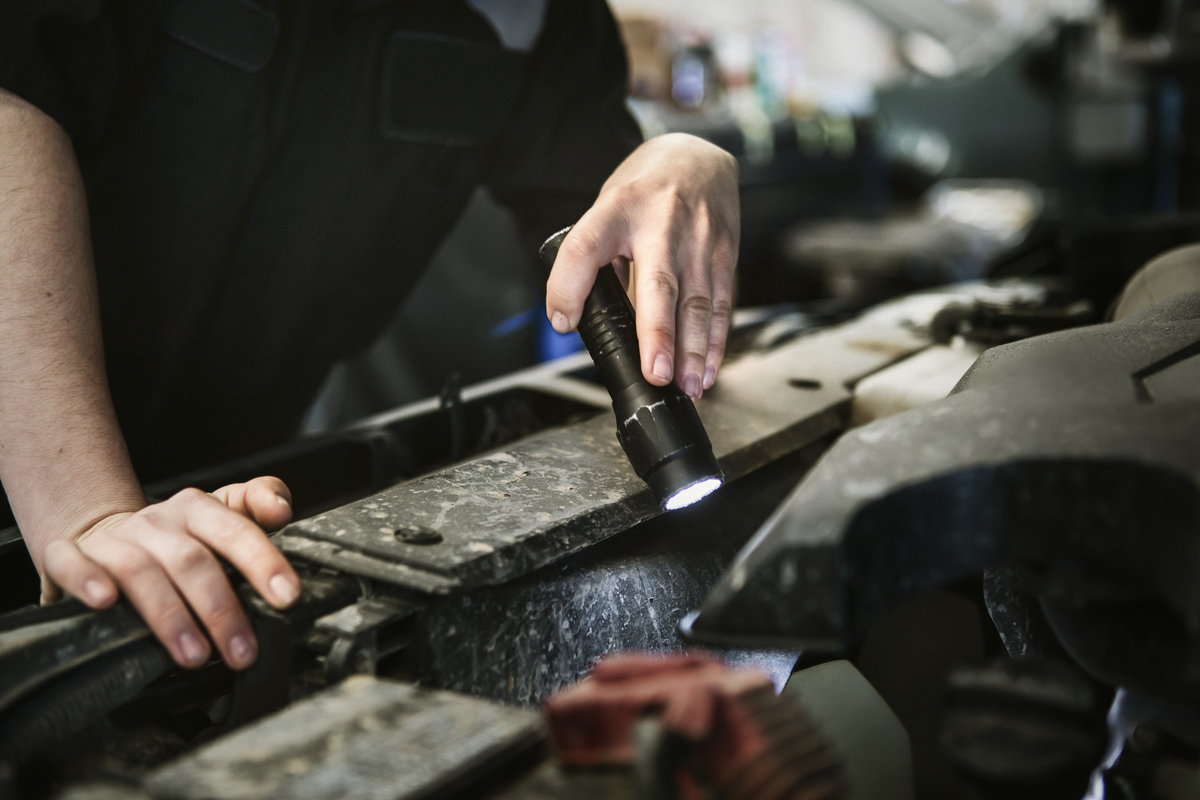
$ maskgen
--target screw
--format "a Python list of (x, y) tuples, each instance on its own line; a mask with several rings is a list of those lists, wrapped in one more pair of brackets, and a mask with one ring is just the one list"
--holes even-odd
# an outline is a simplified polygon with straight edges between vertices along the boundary
[(404, 544), (417, 545), (429, 545), (441, 543), (444, 539), (440, 533), (416, 524), (405, 524), (397, 527), (394, 534), (396, 540)]

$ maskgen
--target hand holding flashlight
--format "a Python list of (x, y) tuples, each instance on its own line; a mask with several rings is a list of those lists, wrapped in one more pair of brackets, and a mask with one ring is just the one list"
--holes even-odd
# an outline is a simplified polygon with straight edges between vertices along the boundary
[[(611, 264), (600, 269), (585, 302), (578, 328), (613, 402), (619, 440), (638, 476), (648, 483), (660, 507), (667, 511), (691, 505), (720, 487), (724, 477), (712, 451), (711, 443), (691, 399), (673, 382), (659, 387), (648, 382), (642, 374), (634, 310)], [(547, 270), (551, 269), (570, 227), (548, 238), (539, 253)]]
[(651, 385), (662, 386), (673, 380), (695, 401), (714, 384), (723, 358), (730, 319), (740, 224), (736, 159), (718, 147), (686, 134), (667, 134), (643, 143), (609, 177), (592, 207), (578, 221), (563, 247), (547, 286), (547, 314), (556, 331), (574, 330), (582, 318), (584, 301), (595, 282), (598, 267), (614, 262), (619, 274), (629, 268), (629, 293), (635, 297), (642, 374)]

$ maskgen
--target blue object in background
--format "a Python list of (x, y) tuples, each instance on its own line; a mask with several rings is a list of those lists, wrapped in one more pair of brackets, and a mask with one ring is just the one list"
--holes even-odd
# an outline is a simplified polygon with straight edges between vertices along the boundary
[(554, 360), (582, 350), (584, 345), (577, 332), (561, 334), (554, 330), (541, 307), (536, 307), (510, 317), (495, 325), (490, 332), (491, 338), (500, 338), (532, 324), (536, 326), (536, 339), (537, 359), (539, 363)]
[(538, 308), (534, 308), (521, 312), (510, 317), (493, 326), (489, 332), (491, 339), (499, 338), (522, 329), (531, 324), (535, 323), (538, 312)]
[(546, 362), (572, 354), (584, 349), (584, 344), (578, 333), (573, 331), (566, 334), (561, 334), (554, 330), (545, 314), (541, 313), (537, 317), (537, 358), (539, 362)]

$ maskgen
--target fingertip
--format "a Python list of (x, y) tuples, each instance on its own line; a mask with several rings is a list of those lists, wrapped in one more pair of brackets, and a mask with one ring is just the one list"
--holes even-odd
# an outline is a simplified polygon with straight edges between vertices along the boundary
[(651, 369), (651, 374), (646, 377), (657, 385), (665, 385), (670, 382), (673, 376), (673, 368), (671, 356), (663, 352), (659, 352), (655, 357)]
[(201, 666), (208, 660), (210, 652), (209, 646), (203, 637), (192, 631), (185, 631), (179, 635), (176, 641), (174, 657), (179, 665), (186, 668), (195, 668)]
[(661, 387), (669, 385), (671, 383), (670, 379), (663, 379), (651, 372), (647, 373), (643, 372), (643, 376), (647, 382), (655, 386)]
[(269, 501), (265, 504), (270, 510), (263, 509), (265, 513), (260, 516), (256, 514), (256, 519), (261, 525), (269, 530), (274, 530), (282, 527), (292, 520), (293, 511), (290, 499), (280, 495), (274, 495), (273, 502)]
[(555, 331), (561, 334), (568, 333), (571, 329), (570, 321), (562, 312), (554, 311), (551, 317), (551, 324)]
[(109, 581), (98, 577), (90, 577), (85, 580), (82, 587), (81, 598), (89, 607), (100, 609), (109, 607), (116, 601), (118, 594), (116, 587)]
[(287, 608), (296, 602), (300, 595), (301, 587), (297, 576), (293, 573), (289, 575), (281, 572), (271, 577), (268, 583), (268, 588), (271, 595), (270, 601), (276, 608)]
[(256, 661), (258, 653), (257, 643), (253, 635), (249, 630), (235, 635), (228, 642), (226, 661), (231, 668), (239, 671), (249, 668)]
[(281, 527), (291, 520), (293, 511), (290, 491), (282, 481), (276, 478), (264, 477), (253, 480), (248, 486), (246, 494), (246, 503), (249, 516), (262, 526), (271, 530)]
[(291, 507), (292, 497), (290, 489), (283, 480), (273, 476), (263, 476), (253, 481), (264, 486), (275, 495), (278, 500)]
[(708, 365), (705, 370), (705, 371), (702, 383), (703, 390), (707, 391), (709, 389), (714, 385), (717, 372), (715, 365)]
[(54, 600), (58, 592), (63, 591), (94, 609), (106, 608), (115, 602), (119, 594), (115, 583), (93, 562), (85, 556), (74, 544), (58, 539), (48, 545), (45, 552), (45, 571), (42, 582), (42, 595), (44, 600)]

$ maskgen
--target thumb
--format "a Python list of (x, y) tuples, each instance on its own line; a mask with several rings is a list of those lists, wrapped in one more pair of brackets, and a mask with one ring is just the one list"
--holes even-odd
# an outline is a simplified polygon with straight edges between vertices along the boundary
[(292, 519), (291, 493), (285, 483), (278, 478), (270, 476), (262, 476), (245, 483), (227, 485), (213, 492), (212, 496), (219, 500), (236, 512), (251, 519), (264, 529), (270, 531), (280, 529)]
[(628, 227), (624, 218), (600, 206), (593, 206), (570, 231), (559, 249), (547, 286), (547, 315), (554, 329), (562, 333), (576, 328), (582, 316), (585, 301), (593, 286), (599, 269), (620, 257), (632, 257), (625, 251), (628, 238)]

